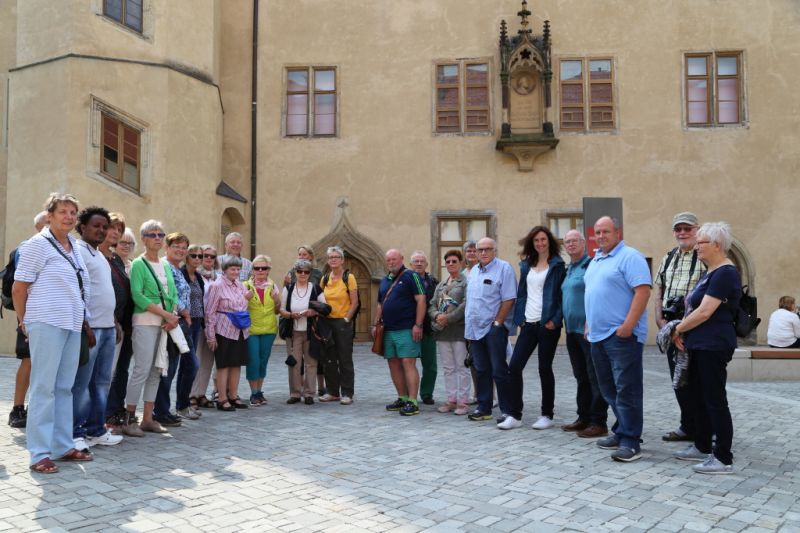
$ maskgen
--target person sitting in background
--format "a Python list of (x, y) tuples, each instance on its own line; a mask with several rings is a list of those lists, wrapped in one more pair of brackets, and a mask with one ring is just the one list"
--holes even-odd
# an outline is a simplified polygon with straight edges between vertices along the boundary
[(779, 308), (770, 315), (767, 337), (769, 346), (775, 348), (800, 348), (800, 317), (796, 312), (795, 298), (791, 296), (782, 296), (779, 300)]

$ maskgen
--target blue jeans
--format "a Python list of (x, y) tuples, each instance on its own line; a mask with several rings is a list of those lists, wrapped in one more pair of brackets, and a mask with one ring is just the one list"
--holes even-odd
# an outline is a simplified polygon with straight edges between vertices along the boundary
[(635, 335), (624, 339), (614, 334), (601, 341), (592, 343), (591, 353), (601, 393), (615, 414), (617, 421), (613, 430), (622, 446), (638, 450), (643, 427), (643, 367), (642, 362), (643, 344), (637, 341)]
[(181, 410), (189, 407), (189, 397), (194, 378), (197, 372), (198, 365), (189, 327), (181, 317), (179, 324), (190, 347), (190, 351), (185, 354), (180, 354), (178, 349), (169, 336), (167, 340), (167, 348), (169, 356), (169, 361), (167, 375), (161, 377), (155, 401), (153, 414), (157, 417), (162, 417), (170, 414), (170, 407), (171, 403), (170, 396), (171, 387), (180, 363), (180, 370), (176, 387), (176, 409)]
[(81, 337), (80, 332), (60, 328), (41, 323), (26, 324), (31, 355), (30, 396), (28, 411), (26, 435), (31, 465), (45, 458), (59, 458), (73, 448), (72, 428), (73, 424), (73, 412), (72, 389), (78, 367)]
[(258, 335), (252, 334), (247, 338), (248, 352), (248, 360), (246, 368), (246, 379), (249, 381), (254, 381), (266, 378), (267, 366), (271, 354), (271, 350), (276, 336), (275, 334), (262, 334)]
[(508, 408), (507, 394), (510, 377), (508, 365), (506, 359), (506, 350), (508, 342), (508, 332), (504, 326), (496, 326), (492, 325), (486, 336), (478, 340), (470, 340), (470, 350), (473, 357), (473, 363), (476, 373), (476, 394), (478, 401), (478, 411), (491, 414), (493, 401), (492, 394), (492, 381), (493, 377), (497, 387), (498, 401), (501, 412), (506, 413)]
[(103, 435), (106, 431), (105, 426), (105, 414), (110, 385), (116, 340), (116, 331), (114, 327), (108, 328), (92, 328), (97, 342), (90, 350), (88, 362), (78, 368), (72, 389), (73, 405), (73, 438), (95, 437)]
[[(553, 372), (553, 362), (561, 330), (560, 326), (550, 331), (540, 323), (523, 323), (509, 364), (509, 372), (508, 389), (505, 393), (508, 403), (508, 410), (502, 412), (521, 421), (523, 406), (523, 371), (531, 355), (538, 345), (538, 367), (542, 392), (541, 415), (553, 418), (555, 395), (555, 380)], [(500, 389), (498, 384), (498, 396)]]
[(197, 342), (195, 341), (201, 330), (201, 319), (192, 319), (192, 325), (188, 330), (188, 335), (186, 326), (183, 328), (191, 352), (179, 355), (180, 361), (177, 375), (176, 392), (176, 410), (183, 410), (190, 406), (190, 398), (191, 391), (199, 366), (196, 351)]

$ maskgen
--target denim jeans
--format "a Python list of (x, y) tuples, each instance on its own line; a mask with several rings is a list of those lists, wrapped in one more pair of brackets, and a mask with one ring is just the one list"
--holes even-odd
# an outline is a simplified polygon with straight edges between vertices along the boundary
[(190, 351), (179, 356), (180, 360), (177, 376), (176, 391), (176, 409), (181, 410), (186, 409), (190, 404), (189, 399), (194, 380), (198, 371), (199, 365), (196, 353), (196, 345), (195, 338), (198, 334), (202, 321), (193, 319), (191, 329), (185, 325), (180, 326), (183, 328), (185, 336), (189, 345)]
[(493, 401), (492, 392), (492, 378), (497, 386), (498, 401), (501, 412), (506, 413), (508, 408), (507, 393), (510, 376), (506, 356), (506, 352), (508, 341), (508, 332), (504, 326), (496, 326), (492, 325), (486, 336), (478, 340), (470, 341), (470, 351), (473, 357), (473, 364), (476, 371), (476, 394), (478, 401), (478, 411), (491, 414)]
[[(520, 329), (520, 333), (508, 365), (510, 374), (508, 390), (506, 394), (508, 401), (508, 411), (502, 412), (521, 421), (524, 403), (523, 398), (523, 371), (531, 355), (538, 345), (538, 368), (542, 392), (541, 415), (553, 418), (555, 395), (555, 380), (553, 372), (553, 361), (561, 331), (560, 326), (550, 331), (540, 323), (523, 323)], [(498, 395), (500, 394), (498, 384)]]
[(712, 453), (712, 434), (716, 436), (713, 451), (714, 456), (723, 464), (730, 465), (733, 461), (732, 449), (733, 427), (726, 394), (727, 364), (732, 360), (733, 350), (708, 351), (690, 350), (690, 355), (688, 391), (692, 401), (692, 409), (696, 418), (695, 447), (703, 453)]
[(41, 323), (26, 323), (31, 357), (30, 396), (27, 421), (26, 436), (31, 465), (45, 458), (59, 458), (73, 448), (73, 412), (72, 389), (78, 367), (81, 337), (80, 332), (60, 328)]
[(105, 424), (106, 408), (111, 379), (116, 340), (116, 330), (113, 326), (109, 328), (92, 328), (97, 342), (90, 350), (88, 362), (78, 368), (72, 389), (73, 405), (73, 437), (78, 438), (102, 436), (106, 431)]
[(625, 339), (613, 334), (606, 339), (592, 343), (591, 351), (600, 390), (604, 398), (611, 407), (617, 419), (617, 423), (613, 429), (622, 446), (638, 450), (643, 427), (643, 367), (642, 363), (643, 345), (633, 335)]
[(110, 417), (116, 412), (124, 408), (128, 382), (130, 362), (133, 354), (132, 339), (132, 333), (128, 332), (123, 334), (119, 355), (114, 366), (113, 373), (106, 405), (106, 418)]
[[(691, 395), (688, 387), (682, 387), (677, 389), (673, 389), (680, 409), (680, 430), (690, 436), (695, 436), (695, 425)], [(670, 377), (674, 379), (676, 349), (674, 345), (670, 345), (667, 351), (667, 357), (670, 373)]]
[(591, 356), (591, 346), (582, 333), (566, 333), (566, 344), (574, 376), (577, 382), (576, 402), (578, 419), (589, 424), (601, 426), (606, 426), (608, 406), (601, 393), (598, 385), (597, 376)]

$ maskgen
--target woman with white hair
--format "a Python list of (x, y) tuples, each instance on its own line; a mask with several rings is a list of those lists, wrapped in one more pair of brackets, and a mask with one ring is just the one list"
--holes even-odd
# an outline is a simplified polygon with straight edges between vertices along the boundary
[[(732, 474), (733, 456), (731, 450), (733, 434), (732, 420), (726, 396), (727, 365), (737, 345), (734, 319), (742, 291), (739, 273), (728, 256), (732, 241), (729, 225), (723, 222), (702, 224), (697, 233), (696, 247), (698, 258), (709, 268), (686, 299), (686, 316), (673, 330), (673, 341), (679, 350), (689, 352), (689, 387), (696, 424), (695, 442), (686, 449), (675, 453), (675, 459), (700, 462), (692, 467), (695, 472), (706, 474)], [(716, 440), (712, 449), (712, 438), (715, 434)]]
[(122, 235), (116, 245), (114, 251), (120, 258), (125, 266), (126, 273), (130, 273), (132, 259), (137, 244), (134, 233), (131, 229), (126, 227)]

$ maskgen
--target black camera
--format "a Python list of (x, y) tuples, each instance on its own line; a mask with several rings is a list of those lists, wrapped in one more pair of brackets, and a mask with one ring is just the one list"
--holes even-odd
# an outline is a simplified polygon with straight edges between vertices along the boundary
[(684, 298), (680, 296), (675, 296), (668, 298), (665, 304), (662, 308), (662, 313), (665, 319), (669, 321), (683, 318), (685, 311), (685, 305)]

